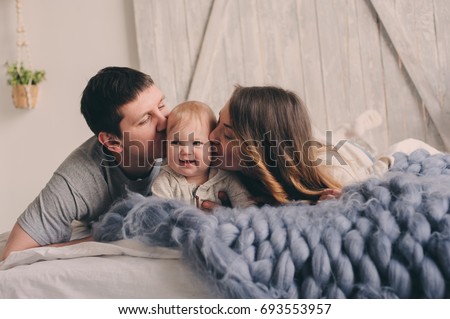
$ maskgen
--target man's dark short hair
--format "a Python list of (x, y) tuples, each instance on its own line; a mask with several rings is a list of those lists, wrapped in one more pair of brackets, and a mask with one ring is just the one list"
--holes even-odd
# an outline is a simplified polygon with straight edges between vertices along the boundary
[(96, 75), (91, 78), (83, 92), (81, 100), (81, 111), (88, 125), (94, 134), (97, 135), (101, 132), (105, 132), (114, 134), (119, 137), (123, 137), (120, 129), (119, 124), (123, 117), (120, 111), (122, 106), (136, 99), (140, 93), (154, 84), (152, 78), (148, 75), (136, 70), (125, 67), (106, 67), (98, 72)]

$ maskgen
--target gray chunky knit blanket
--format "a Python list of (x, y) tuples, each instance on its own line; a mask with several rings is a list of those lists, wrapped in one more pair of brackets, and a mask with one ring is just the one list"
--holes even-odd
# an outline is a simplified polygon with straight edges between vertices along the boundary
[(268, 206), (243, 209), (220, 208), (209, 214), (173, 200), (166, 200), (132, 194), (126, 199), (116, 203), (92, 228), (97, 241), (111, 241), (126, 238), (134, 238), (149, 244), (180, 248), (189, 264), (225, 297), (236, 298), (450, 298), (450, 154), (430, 155), (425, 150), (417, 150), (409, 156), (397, 152), (394, 167), (382, 179), (371, 179), (345, 188), (340, 199), (323, 201), (314, 206), (295, 204), (273, 207)]

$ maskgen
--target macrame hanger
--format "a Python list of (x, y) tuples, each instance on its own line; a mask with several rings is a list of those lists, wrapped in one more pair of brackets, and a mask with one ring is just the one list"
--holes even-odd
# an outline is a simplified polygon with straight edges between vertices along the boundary
[[(25, 26), (23, 21), (22, 8), (22, 0), (16, 0), (17, 30), (17, 40), (16, 44), (17, 48), (17, 61), (16, 66), (18, 74), (20, 74), (20, 69), (22, 65), (26, 68), (32, 70), (31, 57), (26, 32)], [(32, 106), (31, 91), (32, 77), (31, 75), (25, 88), (27, 100), (27, 107), (30, 109)]]

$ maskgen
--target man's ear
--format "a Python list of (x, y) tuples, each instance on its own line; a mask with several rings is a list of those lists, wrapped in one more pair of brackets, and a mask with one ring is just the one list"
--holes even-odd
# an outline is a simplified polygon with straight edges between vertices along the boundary
[(98, 141), (111, 152), (120, 153), (123, 151), (123, 146), (121, 140), (114, 134), (109, 133), (105, 132), (100, 132), (98, 135)]

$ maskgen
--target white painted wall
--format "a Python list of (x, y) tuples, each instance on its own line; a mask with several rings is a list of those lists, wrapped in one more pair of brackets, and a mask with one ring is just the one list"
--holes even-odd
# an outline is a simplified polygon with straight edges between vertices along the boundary
[(92, 134), (80, 114), (79, 105), (81, 94), (89, 78), (102, 68), (111, 65), (138, 67), (138, 60), (132, 0), (23, 0), (23, 12), (30, 45), (33, 67), (47, 70), (47, 80), (42, 85), (37, 107), (33, 110), (25, 110), (15, 109), (10, 98), (10, 88), (6, 83), (4, 62), (14, 62), (16, 54), (16, 24), (15, 3), (11, 0), (0, 0), (0, 233), (10, 230), (19, 215), (34, 198), (49, 179), (53, 172), (69, 153)]

